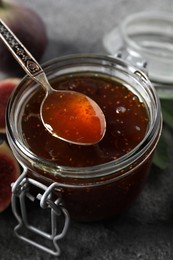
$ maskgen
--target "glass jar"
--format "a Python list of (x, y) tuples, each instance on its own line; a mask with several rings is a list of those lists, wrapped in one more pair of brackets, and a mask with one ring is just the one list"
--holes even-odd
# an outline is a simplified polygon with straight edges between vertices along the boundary
[[(53, 203), (48, 204), (54, 209), (56, 198), (61, 199), (61, 209), (66, 218), (68, 215), (73, 219), (80, 221), (96, 221), (112, 217), (120, 214), (130, 206), (139, 194), (145, 184), (152, 160), (153, 153), (160, 137), (162, 125), (162, 120), (159, 101), (155, 91), (152, 85), (145, 74), (140, 70), (134, 66), (127, 63), (121, 59), (98, 55), (82, 55), (74, 56), (70, 56), (52, 60), (43, 66), (50, 82), (55, 82), (57, 78), (68, 75), (79, 73), (79, 75), (90, 74), (95, 77), (104, 76), (112, 81), (119, 82), (131, 90), (146, 106), (149, 122), (147, 130), (143, 138), (133, 149), (117, 159), (112, 160), (108, 162), (86, 167), (65, 166), (37, 155), (32, 150), (28, 145), (23, 135), (22, 120), (24, 110), (27, 105), (27, 98), (40, 91), (41, 87), (32, 82), (28, 77), (24, 78), (13, 93), (7, 109), (7, 136), (11, 147), (16, 157), (21, 165), (24, 169), (24, 173), (13, 187), (14, 199), (12, 203), (14, 212), (20, 223), (26, 226), (26, 222), (16, 211), (15, 198), (24, 190), (28, 183), (32, 186), (36, 185), (39, 190), (37, 197), (43, 197), (53, 201)], [(40, 191), (43, 187), (44, 192), (51, 191), (51, 193), (45, 195)], [(22, 181), (26, 178), (30, 180), (27, 184)], [(29, 190), (33, 197), (32, 190), (32, 189)], [(34, 194), (36, 189), (33, 189)], [(21, 206), (24, 207), (24, 202)], [(44, 146), (44, 139), (42, 143)]]

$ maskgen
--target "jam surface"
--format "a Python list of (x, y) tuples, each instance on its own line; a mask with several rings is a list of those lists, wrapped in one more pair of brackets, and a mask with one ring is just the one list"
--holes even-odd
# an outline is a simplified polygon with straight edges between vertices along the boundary
[(126, 86), (122, 83), (101, 75), (85, 74), (67, 75), (50, 84), (56, 89), (72, 90), (83, 93), (95, 101), (100, 107), (105, 115), (107, 127), (104, 138), (98, 143), (94, 145), (84, 146), (74, 144), (70, 144), (51, 135), (44, 127), (40, 118), (40, 106), (45, 94), (43, 90), (41, 89), (28, 97), (27, 103), (23, 109), (22, 120), (22, 129), (24, 141), (34, 154), (47, 160), (53, 161), (59, 165), (77, 167), (83, 167), (97, 165), (112, 161), (124, 155), (132, 150), (145, 136), (149, 122), (147, 109), (144, 103)]

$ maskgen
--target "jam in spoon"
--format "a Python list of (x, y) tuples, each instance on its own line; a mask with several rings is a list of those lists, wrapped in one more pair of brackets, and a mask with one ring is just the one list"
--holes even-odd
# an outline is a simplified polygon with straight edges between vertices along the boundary
[(0, 36), (15, 58), (25, 71), (31, 78), (42, 86), (46, 92), (45, 96), (42, 102), (40, 109), (40, 113), (42, 121), (46, 129), (54, 136), (68, 142), (81, 145), (90, 145), (98, 143), (103, 137), (105, 133), (106, 129), (106, 122), (104, 114), (100, 108), (97, 103), (87, 96), (81, 93), (73, 91), (67, 90), (57, 90), (53, 89), (49, 83), (45, 73), (42, 68), (29, 52), (1, 19), (0, 20)]

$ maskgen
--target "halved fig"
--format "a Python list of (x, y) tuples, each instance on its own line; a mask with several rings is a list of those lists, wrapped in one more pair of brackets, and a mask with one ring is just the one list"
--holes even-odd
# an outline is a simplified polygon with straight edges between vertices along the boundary
[(5, 113), (8, 101), (11, 94), (13, 90), (20, 81), (20, 79), (18, 78), (9, 78), (0, 81), (0, 133), (5, 133)]
[(20, 173), (20, 168), (18, 163), (13, 154), (11, 150), (5, 141), (4, 142), (0, 144), (0, 212), (4, 211), (10, 204), (11, 200), (11, 184), (16, 181)]

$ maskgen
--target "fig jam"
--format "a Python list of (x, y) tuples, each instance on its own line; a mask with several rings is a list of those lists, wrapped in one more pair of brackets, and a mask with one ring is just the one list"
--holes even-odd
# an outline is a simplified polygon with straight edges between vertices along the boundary
[(48, 95), (42, 104), (41, 108), (42, 120), (48, 131), (54, 136), (70, 143), (84, 145), (89, 145), (98, 143), (103, 137), (105, 133), (106, 126), (104, 114), (97, 104), (91, 99), (87, 96), (78, 92), (72, 91), (62, 91), (52, 91)]
[(120, 82), (112, 80), (103, 76), (81, 75), (70, 76), (66, 75), (66, 77), (58, 79), (58, 81), (52, 83), (52, 88), (60, 90), (71, 90), (83, 93), (93, 99), (100, 107), (105, 115), (107, 127), (104, 138), (98, 144), (87, 146), (82, 146), (74, 144), (70, 144), (52, 136), (44, 127), (40, 118), (40, 106), (44, 96), (44, 91), (40, 90), (28, 99), (27, 104), (24, 110), (22, 118), (22, 130), (25, 141), (34, 154), (47, 160), (53, 161), (57, 164), (62, 166), (81, 167), (87, 167), (106, 163), (123, 156), (137, 146), (144, 137), (147, 129), (149, 120), (146, 106), (136, 95)]
[[(96, 102), (102, 110), (106, 119), (106, 132), (103, 138), (99, 143), (89, 146), (70, 144), (51, 135), (44, 127), (40, 118), (40, 106), (45, 94), (44, 90), (26, 77), (17, 88), (7, 109), (7, 136), (14, 153), (25, 170), (24, 173), (32, 179), (49, 187), (55, 181), (59, 188), (54, 190), (55, 198), (61, 197), (63, 203), (71, 218), (80, 221), (96, 221), (118, 215), (129, 207), (141, 191), (145, 183), (150, 167), (154, 151), (160, 136), (162, 125), (160, 104), (155, 91), (147, 77), (140, 71), (119, 59), (97, 55), (91, 56), (80, 55), (61, 58), (50, 62), (44, 67), (53, 88), (60, 90), (71, 90), (83, 93)], [(31, 186), (30, 191), (35, 193)]]

